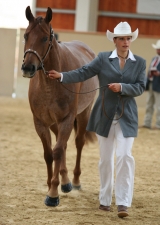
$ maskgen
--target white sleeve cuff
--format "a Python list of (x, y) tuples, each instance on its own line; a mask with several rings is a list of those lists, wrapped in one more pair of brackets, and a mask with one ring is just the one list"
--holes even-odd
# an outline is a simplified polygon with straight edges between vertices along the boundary
[(120, 91), (121, 93), (122, 91), (122, 84), (120, 83), (121, 88)]
[(63, 73), (59, 73), (61, 74), (60, 82), (64, 81), (63, 80)]

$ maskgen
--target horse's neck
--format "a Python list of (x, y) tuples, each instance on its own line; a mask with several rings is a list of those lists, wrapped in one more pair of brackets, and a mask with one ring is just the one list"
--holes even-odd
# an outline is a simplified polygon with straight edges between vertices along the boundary
[[(53, 42), (53, 46), (50, 52), (49, 61), (48, 63), (53, 67), (51, 68), (59, 72), (69, 71), (68, 70), (69, 66), (71, 69), (71, 64), (73, 63), (71, 58), (72, 54), (68, 47), (62, 42), (63, 43), (58, 43), (54, 38)], [(68, 63), (68, 59), (70, 59), (70, 63)]]
[(34, 86), (35, 90), (37, 90), (40, 96), (41, 94), (39, 93), (44, 93), (42, 94), (46, 99), (46, 95), (48, 95), (52, 94), (54, 96), (57, 91), (58, 91), (57, 88), (58, 88), (57, 85), (57, 80), (53, 80), (47, 77), (46, 74), (44, 74), (43, 70), (39, 70), (41, 71), (37, 71), (37, 73), (30, 81), (32, 86)]
[(61, 49), (59, 46), (58, 42), (54, 39), (53, 42), (53, 46), (49, 54), (48, 63), (47, 61), (49, 68), (50, 68), (55, 70), (59, 72), (61, 71), (62, 61), (61, 63), (62, 58), (62, 54)]
[[(44, 62), (44, 67), (45, 71), (55, 70), (59, 72), (61, 72), (61, 53), (62, 55), (61, 50), (57, 41), (55, 40), (53, 40), (53, 46), (47, 56), (45, 61)], [(53, 81), (49, 78), (47, 78), (47, 77), (43, 70), (39, 71), (36, 78), (36, 83), (38, 80), (38, 82), (42, 88), (46, 89), (47, 88), (49, 92), (50, 87), (53, 91), (53, 85), (57, 86), (57, 82), (51, 82)]]

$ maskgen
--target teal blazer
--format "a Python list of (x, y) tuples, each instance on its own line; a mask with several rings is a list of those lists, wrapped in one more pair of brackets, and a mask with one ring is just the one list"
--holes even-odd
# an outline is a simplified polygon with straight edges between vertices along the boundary
[(136, 61), (133, 61), (130, 59), (127, 60), (122, 71), (119, 65), (119, 58), (109, 58), (112, 52), (100, 52), (96, 58), (88, 64), (78, 69), (67, 72), (63, 72), (63, 83), (73, 83), (82, 82), (92, 77), (97, 75), (99, 80), (99, 87), (106, 85), (110, 83), (121, 83), (122, 87), (122, 91), (119, 98), (119, 93), (113, 92), (107, 88), (105, 89), (104, 104), (105, 110), (109, 118), (107, 118), (102, 107), (102, 95), (104, 88), (101, 88), (97, 99), (92, 110), (90, 118), (86, 130), (94, 132), (104, 137), (108, 137), (109, 131), (114, 117), (116, 112), (120, 116), (123, 109), (122, 105), (120, 100), (122, 100), (124, 105), (124, 111), (122, 116), (119, 121), (124, 137), (136, 137), (138, 128), (138, 115), (136, 102), (134, 98), (140, 95), (144, 92), (146, 84), (146, 76), (145, 78), (146, 70), (146, 61), (142, 58), (138, 56), (134, 55)]

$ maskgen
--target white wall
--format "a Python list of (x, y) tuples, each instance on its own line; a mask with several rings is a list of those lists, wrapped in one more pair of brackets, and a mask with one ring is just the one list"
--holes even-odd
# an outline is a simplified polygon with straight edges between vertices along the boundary
[(160, 15), (160, 0), (137, 0), (137, 13), (149, 14), (153, 14)]
[(14, 76), (15, 55), (16, 38), (17, 30), (15, 29), (7, 29), (4, 28), (0, 29), (0, 71), (0, 96), (11, 96), (13, 92), (14, 86), (15, 77)]
[(25, 10), (27, 6), (30, 6), (33, 11), (34, 11), (35, 4), (35, 0), (0, 0), (0, 28), (25, 28), (28, 26), (28, 22), (25, 16)]

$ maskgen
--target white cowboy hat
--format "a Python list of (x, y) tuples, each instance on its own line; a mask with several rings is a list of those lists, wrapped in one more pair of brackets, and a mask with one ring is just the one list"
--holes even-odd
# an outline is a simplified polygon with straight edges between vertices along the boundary
[(159, 40), (155, 43), (157, 44), (152, 44), (152, 47), (156, 49), (160, 49), (160, 40)]
[(138, 29), (137, 29), (133, 32), (132, 33), (130, 25), (126, 22), (120, 22), (114, 29), (114, 33), (113, 33), (108, 30), (107, 30), (106, 34), (107, 38), (111, 41), (113, 41), (114, 36), (115, 37), (126, 36), (132, 36), (131, 42), (132, 40), (132, 42), (137, 38), (138, 34)]

